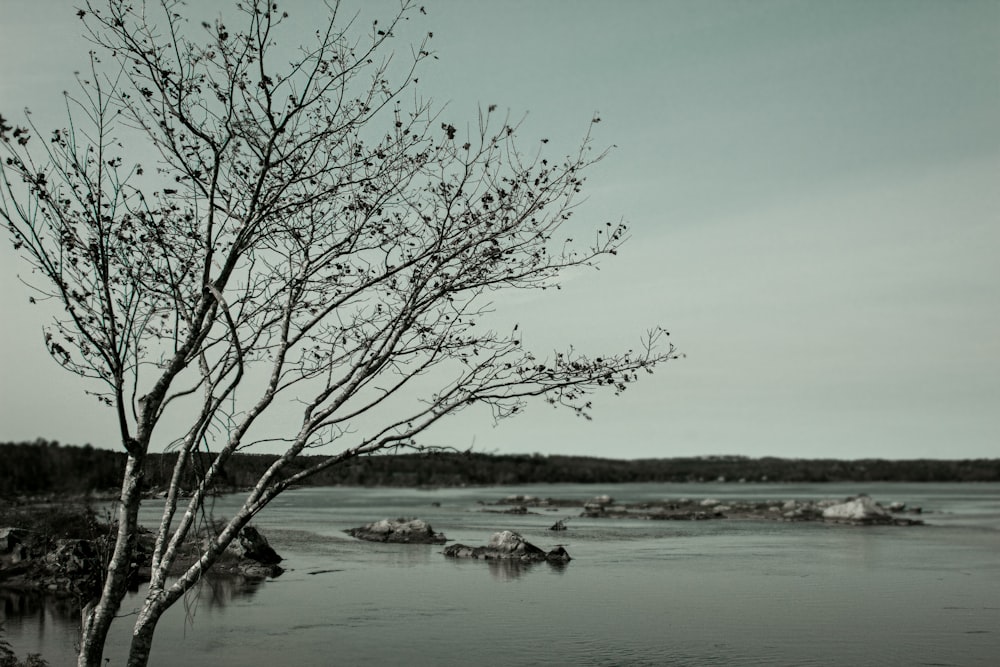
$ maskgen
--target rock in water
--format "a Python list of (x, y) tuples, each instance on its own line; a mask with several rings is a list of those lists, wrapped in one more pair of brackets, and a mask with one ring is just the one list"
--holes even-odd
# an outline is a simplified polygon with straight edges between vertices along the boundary
[(486, 549), (493, 550), (502, 556), (531, 560), (540, 555), (544, 555), (544, 551), (528, 542), (518, 533), (508, 530), (496, 532), (492, 535)]
[(346, 533), (356, 538), (369, 541), (399, 543), (428, 544), (443, 544), (448, 540), (443, 533), (435, 533), (429, 523), (417, 518), (399, 518), (394, 520), (390, 519), (385, 519), (356, 528), (345, 530)]
[(481, 547), (472, 547), (460, 544), (449, 545), (443, 552), (445, 556), (457, 558), (471, 558), (487, 560), (514, 560), (527, 563), (544, 561), (565, 562), (571, 560), (570, 556), (562, 547), (558, 547), (547, 553), (543, 550), (528, 542), (518, 533), (508, 530), (495, 532), (491, 537), (488, 545)]
[(251, 526), (245, 526), (240, 533), (240, 543), (244, 551), (243, 557), (253, 560), (266, 565), (275, 565), (283, 560), (268, 543), (267, 539)]
[(860, 495), (842, 503), (829, 506), (823, 510), (823, 519), (831, 521), (867, 524), (882, 523), (893, 523), (893, 518), (887, 510), (866, 495)]
[(546, 560), (553, 562), (567, 562), (571, 560), (571, 558), (567, 551), (561, 546), (557, 546), (546, 554)]

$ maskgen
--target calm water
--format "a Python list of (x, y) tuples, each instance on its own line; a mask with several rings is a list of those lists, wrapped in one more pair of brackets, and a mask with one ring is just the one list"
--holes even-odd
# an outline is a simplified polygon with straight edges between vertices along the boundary
[[(288, 492), (255, 521), (284, 558), (285, 575), (257, 585), (217, 581), (169, 612), (158, 627), (153, 664), (169, 666), (320, 665), (996, 665), (1000, 654), (1000, 485), (885, 484), (819, 485), (572, 485), (433, 490), (322, 488)], [(925, 508), (925, 527), (853, 527), (757, 521), (668, 522), (572, 518), (565, 533), (546, 530), (557, 518), (576, 514), (574, 510), (521, 516), (484, 513), (478, 501), (492, 502), (513, 493), (584, 499), (606, 492), (622, 502), (671, 498), (770, 499), (843, 497), (863, 491), (884, 504), (898, 499)], [(514, 529), (542, 548), (563, 544), (575, 559), (563, 568), (543, 564), (518, 568), (443, 558), (440, 546), (388, 545), (359, 542), (341, 531), (384, 517), (420, 516), (454, 541), (480, 546), (498, 529)], [(20, 654), (40, 650), (53, 666), (72, 663), (78, 618), (59, 604), (4, 596), (6, 638)], [(124, 664), (131, 619), (120, 619), (107, 651), (111, 666)], [(232, 514), (237, 498), (221, 498), (214, 507), (217, 515)], [(126, 599), (122, 615), (138, 607), (139, 598)], [(156, 508), (150, 506), (145, 522), (152, 526)]]

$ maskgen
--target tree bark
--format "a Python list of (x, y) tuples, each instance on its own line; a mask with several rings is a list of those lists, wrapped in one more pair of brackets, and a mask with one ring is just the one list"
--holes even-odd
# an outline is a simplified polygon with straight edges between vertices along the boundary
[(127, 583), (138, 526), (138, 514), (141, 501), (141, 480), (144, 456), (129, 455), (126, 463), (118, 511), (118, 529), (113, 551), (100, 597), (95, 605), (86, 607), (82, 621), (80, 649), (78, 656), (78, 667), (101, 667), (103, 652), (107, 636), (116, 612), (127, 589)]
[(158, 622), (163, 613), (197, 583), (210, 569), (231, 542), (249, 522), (254, 513), (248, 506), (249, 500), (244, 506), (229, 522), (223, 530), (204, 550), (201, 557), (194, 563), (168, 588), (163, 587), (167, 572), (173, 560), (172, 555), (160, 563), (158, 572), (154, 572), (143, 607), (134, 626), (127, 664), (127, 667), (146, 667), (149, 661), (155, 629)]
[(148, 598), (134, 627), (127, 663), (127, 667), (146, 667), (149, 661), (155, 629), (158, 621), (166, 607), (161, 601)]

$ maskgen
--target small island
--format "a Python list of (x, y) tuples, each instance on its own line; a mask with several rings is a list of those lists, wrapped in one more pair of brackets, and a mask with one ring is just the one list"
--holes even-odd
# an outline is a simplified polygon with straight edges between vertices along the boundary
[[(863, 494), (842, 499), (747, 501), (736, 500), (722, 501), (713, 498), (697, 499), (684, 498), (636, 503), (618, 503), (609, 495), (600, 495), (587, 500), (575, 499), (558, 499), (519, 495), (508, 496), (489, 505), (484, 511), (508, 514), (525, 514), (532, 510), (559, 511), (569, 509), (580, 510), (579, 517), (603, 519), (628, 519), (684, 521), (722, 519), (747, 520), (818, 521), (858, 525), (892, 525), (903, 526), (922, 525), (924, 521), (911, 517), (922, 514), (921, 507), (908, 507), (905, 503), (896, 501), (884, 506)], [(561, 519), (552, 526), (551, 530), (566, 530), (566, 519)], [(491, 509), (499, 506), (506, 509)]]

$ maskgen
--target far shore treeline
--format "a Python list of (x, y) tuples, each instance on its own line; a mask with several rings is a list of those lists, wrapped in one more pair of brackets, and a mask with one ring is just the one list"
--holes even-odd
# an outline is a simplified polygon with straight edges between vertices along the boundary
[[(1000, 482), (1000, 459), (954, 460), (919, 459), (911, 460), (864, 459), (860, 460), (757, 458), (738, 456), (714, 456), (629, 460), (557, 455), (515, 455), (437, 451), (431, 452), (383, 455), (359, 460), (329, 469), (309, 479), (308, 486), (331, 486), (336, 485), (418, 487), (477, 485), (510, 485), (543, 483), (726, 482), (856, 482), (879, 481), (920, 482)], [(96, 493), (113, 492), (120, 482), (126, 454), (90, 446), (70, 446), (40, 439), (30, 443), (0, 443), (0, 498), (27, 495)], [(219, 491), (250, 487), (278, 456), (265, 454), (236, 454), (230, 462)], [(166, 488), (175, 454), (150, 454), (145, 471), (145, 487), (152, 492)], [(204, 451), (194, 460), (190, 478), (184, 485), (189, 488), (196, 472), (210, 462), (213, 455)], [(316, 458), (304, 457), (288, 474), (307, 466)]]

